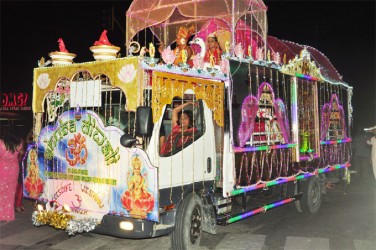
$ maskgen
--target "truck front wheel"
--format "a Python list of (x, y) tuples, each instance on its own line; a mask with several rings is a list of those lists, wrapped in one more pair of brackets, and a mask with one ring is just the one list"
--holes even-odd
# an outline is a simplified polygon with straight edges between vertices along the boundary
[(171, 236), (171, 241), (172, 249), (190, 249), (199, 246), (201, 238), (202, 232), (202, 220), (203, 216), (202, 203), (201, 199), (198, 196), (198, 194), (190, 194), (183, 200), (178, 208), (176, 215), (175, 225), (175, 229)]
[[(313, 214), (319, 211), (319, 210), (321, 206), (322, 199), (321, 184), (319, 179), (315, 175), (308, 180), (308, 181), (304, 183), (300, 183), (301, 185), (301, 190), (303, 193), (303, 195), (301, 199), (295, 202), (296, 209), (300, 212)], [(295, 193), (297, 193), (297, 184), (295, 187)]]

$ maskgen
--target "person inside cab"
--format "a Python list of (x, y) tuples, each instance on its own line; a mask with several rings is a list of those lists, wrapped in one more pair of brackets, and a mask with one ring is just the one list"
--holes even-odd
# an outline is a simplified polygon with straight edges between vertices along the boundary
[(160, 153), (162, 155), (167, 155), (183, 146), (187, 143), (193, 141), (194, 134), (198, 131), (193, 125), (193, 114), (191, 110), (183, 109), (189, 105), (193, 105), (195, 104), (191, 101), (177, 106), (173, 109), (172, 114), (171, 123), (172, 121), (172, 128), (171, 132), (167, 138), (165, 139), (163, 144), (161, 144)]

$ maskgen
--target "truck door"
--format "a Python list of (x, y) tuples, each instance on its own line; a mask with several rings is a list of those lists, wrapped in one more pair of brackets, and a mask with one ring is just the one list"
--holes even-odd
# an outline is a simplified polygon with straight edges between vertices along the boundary
[[(159, 165), (160, 189), (176, 187), (180, 188), (195, 183), (202, 183), (206, 181), (210, 181), (214, 179), (215, 167), (216, 159), (215, 154), (213, 125), (212, 114), (210, 110), (202, 100), (197, 100), (194, 94), (185, 93), (183, 99), (179, 98), (174, 98), (171, 104), (167, 105), (159, 127), (159, 143), (158, 147), (159, 153)], [(174, 109), (180, 109), (178, 115), (178, 121), (174, 123)], [(184, 125), (184, 119), (188, 119), (190, 123), (188, 129), (181, 129)]]

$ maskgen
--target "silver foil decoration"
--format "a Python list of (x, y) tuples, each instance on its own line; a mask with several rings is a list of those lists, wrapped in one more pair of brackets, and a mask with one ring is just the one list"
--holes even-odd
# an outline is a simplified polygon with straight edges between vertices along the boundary
[(39, 216), (39, 211), (34, 211), (32, 215), (32, 221), (34, 226), (41, 226), (46, 224), (41, 221), (37, 219), (38, 214)]
[(97, 220), (93, 218), (85, 218), (83, 219), (76, 219), (78, 220), (73, 219), (69, 221), (67, 226), (66, 231), (68, 234), (69, 235), (74, 235), (78, 233), (88, 232), (94, 230), (96, 225), (97, 225)]

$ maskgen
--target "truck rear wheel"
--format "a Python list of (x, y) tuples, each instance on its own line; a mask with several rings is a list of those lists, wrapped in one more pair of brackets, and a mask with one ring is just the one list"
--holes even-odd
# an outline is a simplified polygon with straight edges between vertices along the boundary
[(171, 236), (171, 241), (172, 249), (190, 249), (194, 247), (198, 247), (200, 243), (202, 232), (202, 221), (203, 217), (202, 202), (198, 195), (194, 195), (190, 194), (183, 200), (178, 209), (176, 214), (175, 229)]
[[(300, 189), (303, 191), (303, 195), (301, 199), (295, 202), (296, 209), (300, 212), (313, 214), (319, 211), (319, 210), (321, 206), (322, 199), (321, 184), (319, 179), (315, 176), (312, 176), (307, 182), (309, 183), (300, 183), (302, 188)], [(297, 193), (297, 184), (295, 187), (295, 193)]]

